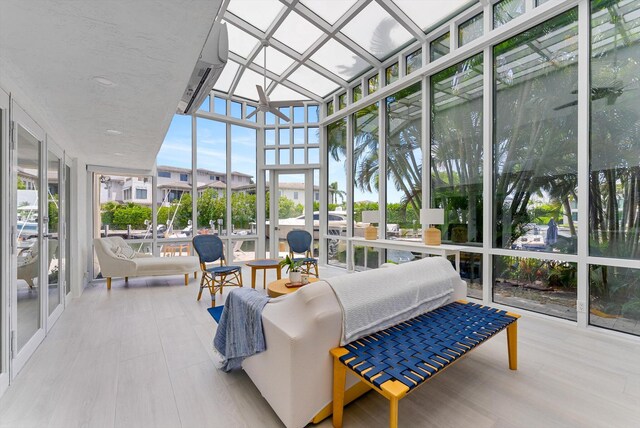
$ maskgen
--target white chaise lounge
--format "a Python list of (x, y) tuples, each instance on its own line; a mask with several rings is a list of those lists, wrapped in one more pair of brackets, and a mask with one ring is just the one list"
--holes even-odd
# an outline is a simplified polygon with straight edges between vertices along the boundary
[(107, 279), (107, 289), (111, 289), (111, 281), (113, 277), (124, 277), (126, 281), (127, 277), (146, 276), (184, 275), (184, 283), (188, 286), (189, 276), (192, 272), (195, 278), (200, 268), (198, 257), (192, 256), (168, 257), (156, 257), (146, 254), (137, 253), (120, 237), (94, 238), (94, 245), (100, 266), (102, 276)]

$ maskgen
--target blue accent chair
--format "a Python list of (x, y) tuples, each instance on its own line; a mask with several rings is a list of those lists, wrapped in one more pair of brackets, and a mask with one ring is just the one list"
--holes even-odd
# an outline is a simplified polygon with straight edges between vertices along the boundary
[[(287, 235), (287, 240), (290, 251), (290, 256), (294, 261), (301, 262), (302, 266), (302, 272), (319, 278), (318, 269), (318, 259), (312, 257), (312, 245), (313, 239), (311, 234), (304, 230), (292, 230)], [(295, 257), (295, 254), (304, 254), (304, 257)], [(310, 272), (313, 267), (314, 272)]]
[[(221, 295), (225, 286), (238, 286), (242, 287), (242, 274), (240, 266), (227, 266), (224, 254), (224, 249), (222, 241), (218, 236), (212, 235), (198, 235), (193, 238), (193, 245), (198, 255), (202, 272), (202, 276), (197, 300), (199, 301), (201, 297), (203, 288), (208, 287), (211, 295), (211, 307), (215, 307), (215, 295), (219, 289)], [(207, 267), (207, 263), (213, 263), (220, 260), (220, 266)]]

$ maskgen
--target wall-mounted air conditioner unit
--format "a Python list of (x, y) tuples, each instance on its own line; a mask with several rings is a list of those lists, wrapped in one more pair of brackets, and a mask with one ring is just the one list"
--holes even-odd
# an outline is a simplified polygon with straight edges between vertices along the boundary
[(226, 24), (216, 23), (213, 27), (205, 43), (200, 56), (192, 73), (191, 77), (182, 97), (178, 104), (178, 112), (184, 114), (189, 114), (197, 110), (208, 95), (222, 72), (228, 58), (228, 36)]

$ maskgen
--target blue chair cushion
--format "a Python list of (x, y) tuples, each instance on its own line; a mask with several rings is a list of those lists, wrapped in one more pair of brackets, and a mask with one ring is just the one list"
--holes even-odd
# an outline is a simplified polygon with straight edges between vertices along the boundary
[(314, 258), (306, 257), (302, 258), (293, 258), (294, 262), (298, 262), (307, 263), (317, 264), (318, 260)]
[(232, 273), (240, 271), (241, 267), (237, 266), (215, 266), (217, 267), (208, 268), (207, 271), (212, 273), (215, 275), (219, 275)]

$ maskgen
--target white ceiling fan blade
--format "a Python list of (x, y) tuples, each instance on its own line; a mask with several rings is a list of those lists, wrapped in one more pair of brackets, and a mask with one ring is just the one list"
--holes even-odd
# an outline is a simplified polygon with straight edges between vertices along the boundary
[(283, 120), (287, 122), (291, 121), (290, 120), (288, 117), (277, 109), (270, 106), (268, 111), (272, 113)]
[(268, 104), (269, 102), (263, 89), (260, 85), (256, 85), (256, 88), (258, 93), (259, 99), (261, 104)]
[(245, 117), (245, 119), (249, 119), (257, 114), (258, 110), (259, 109), (256, 109), (253, 111)]
[(287, 107), (285, 106), (301, 107), (305, 104), (301, 101), (296, 101), (290, 100), (288, 101), (270, 101), (270, 105), (276, 107)]

